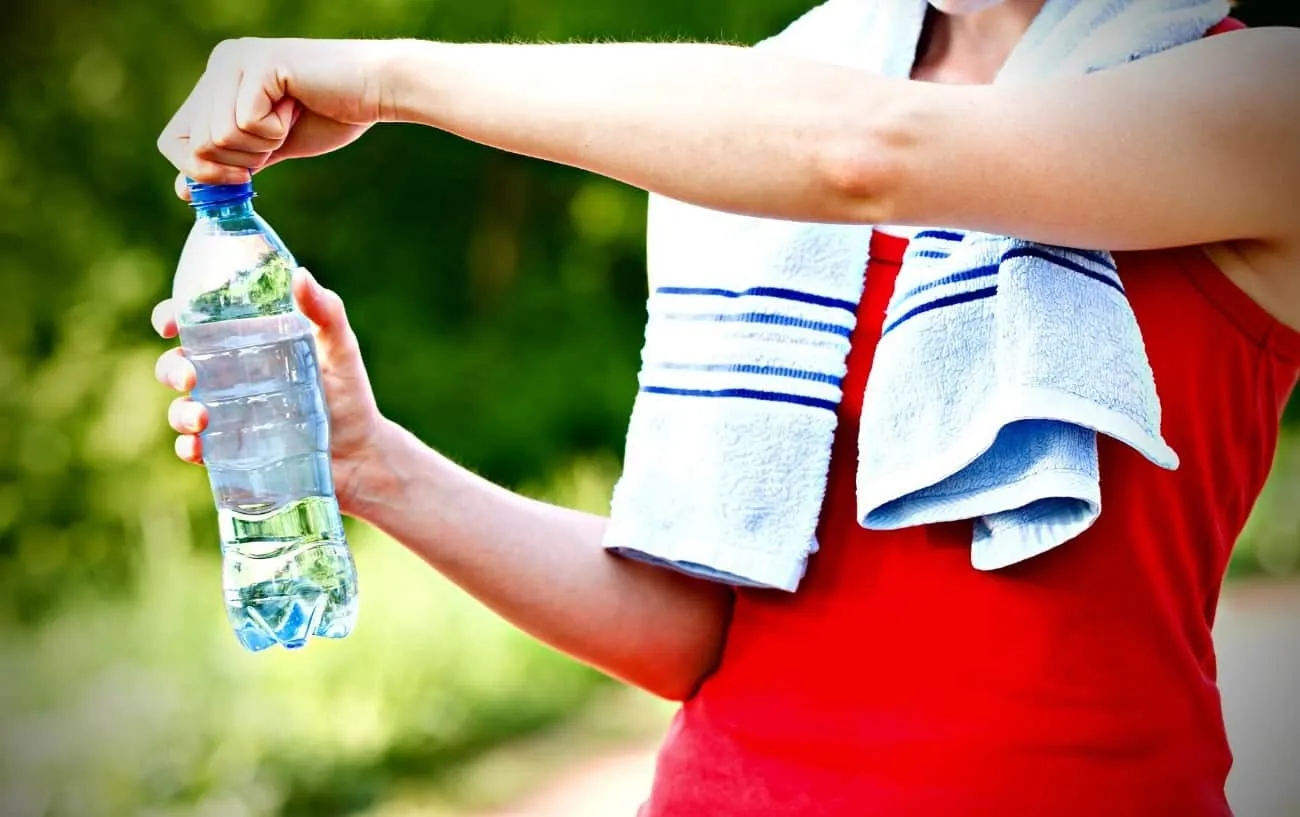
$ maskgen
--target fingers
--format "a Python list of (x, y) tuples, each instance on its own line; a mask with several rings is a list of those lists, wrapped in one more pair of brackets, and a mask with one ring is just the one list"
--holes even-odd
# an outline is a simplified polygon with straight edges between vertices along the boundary
[(170, 404), (168, 412), (168, 423), (174, 430), (183, 435), (192, 435), (201, 433), (206, 427), (208, 422), (208, 414), (206, 408), (201, 404), (187, 397), (181, 397), (176, 399)]
[[(167, 411), (168, 423), (179, 434), (174, 445), (175, 453), (181, 460), (196, 464), (202, 464), (201, 441), (197, 435), (206, 429), (209, 419), (207, 408), (188, 397), (181, 397), (172, 401)], [(181, 349), (175, 347), (159, 357), (155, 370), (155, 378), (164, 385), (177, 390), (187, 392), (193, 389), (196, 381), (195, 367), (185, 358)], [(158, 327), (158, 313), (170, 311), (163, 309), (169, 302), (164, 302), (155, 312), (155, 327)], [(174, 331), (174, 320), (167, 316), (164, 320), (169, 321)]]
[(261, 139), (265, 150), (272, 151), (288, 137), (299, 107), (292, 97), (285, 96), (273, 72), (260, 71), (240, 83), (233, 110), (233, 127), (253, 139)]
[(185, 176), (210, 184), (232, 184), (247, 181), (250, 173), (244, 164), (224, 165), (210, 158), (212, 146), (207, 144), (211, 132), (208, 121), (211, 104), (207, 97), (210, 85), (204, 76), (164, 129), (157, 142), (158, 150)]
[(286, 105), (285, 90), (276, 72), (269, 69), (257, 40), (226, 41), (214, 49), (206, 70), (193, 90), (159, 137), (158, 148), (183, 175), (204, 183), (219, 184), (241, 183), (248, 180), (252, 172), (264, 166), (288, 135), (294, 106), (291, 99)]
[[(271, 153), (254, 153), (214, 146), (209, 143), (196, 149), (195, 153), (201, 163), (220, 168), (221, 178), (220, 184), (241, 183), (250, 180), (253, 172), (262, 168)], [(204, 180), (197, 175), (190, 177), (200, 181)]]
[(186, 462), (197, 464), (203, 463), (200, 437), (193, 435), (181, 435), (176, 438), (174, 449), (177, 457)]
[(294, 272), (293, 285), (293, 293), (300, 309), (307, 318), (318, 327), (326, 339), (339, 340), (347, 336), (350, 331), (342, 299), (334, 292), (325, 288), (304, 268), (300, 268)]
[(156, 305), (151, 316), (151, 322), (156, 332), (166, 340), (177, 336), (178, 332), (174, 303), (173, 299), (167, 299)]
[(244, 75), (242, 69), (234, 65), (215, 65), (210, 73), (212, 77), (208, 101), (211, 107), (207, 121), (208, 129), (204, 144), (191, 146), (200, 158), (222, 165), (246, 168), (251, 171), (259, 168), (279, 145), (281, 139), (272, 139), (242, 130), (239, 125), (236, 108)]
[(194, 389), (197, 379), (196, 371), (192, 363), (186, 359), (182, 350), (177, 347), (162, 354), (157, 361), (155, 369), (155, 378), (164, 386), (183, 392), (188, 392)]

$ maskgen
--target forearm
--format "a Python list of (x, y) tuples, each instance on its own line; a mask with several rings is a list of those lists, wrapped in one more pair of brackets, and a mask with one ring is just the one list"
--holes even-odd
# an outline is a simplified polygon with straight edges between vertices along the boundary
[(393, 56), (384, 64), (385, 118), (431, 125), (494, 147), (578, 167), (681, 200), (721, 210), (810, 221), (883, 220), (888, 202), (892, 128), (907, 83), (753, 49), (704, 44), (466, 45), (404, 41), (393, 45)]
[[(1244, 239), (1295, 247), (1296, 161), (1295, 51), (1300, 31), (1264, 29), (1217, 36), (1089, 76), (968, 87), (894, 78), (755, 49), (699, 44), (494, 45), (393, 42), (375, 66), (375, 82), (386, 88), (386, 117), (431, 125), (498, 148), (583, 168), (657, 193), (713, 209), (792, 220), (874, 224), (899, 223), (963, 228), (1057, 244), (1133, 251)], [(1248, 123), (1258, 151), (1238, 151), (1242, 122)]]
[(371, 465), (356, 480), (362, 486), (354, 513), (389, 534), (499, 615), (554, 648), (664, 698), (681, 699), (691, 692), (718, 661), (730, 602), (729, 589), (613, 556), (601, 549), (605, 519), (521, 497), (472, 474), (434, 452), (403, 429), (386, 425)]

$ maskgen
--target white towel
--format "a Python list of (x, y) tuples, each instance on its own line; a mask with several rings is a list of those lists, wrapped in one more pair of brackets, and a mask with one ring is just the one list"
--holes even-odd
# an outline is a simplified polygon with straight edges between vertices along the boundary
[[(857, 490), (859, 522), (872, 530), (965, 519), (972, 521), (972, 564), (981, 570), (1005, 567), (1065, 543), (1093, 524), (1101, 512), (1096, 434), (1114, 436), (1162, 468), (1177, 468), (1177, 457), (1160, 435), (1160, 406), (1140, 332), (1109, 253), (1047, 246), (986, 234), (932, 228), (915, 234), (904, 259), (864, 397)], [(615, 488), (605, 546), (615, 552), (725, 583), (796, 590), (815, 541), (849, 346), (873, 227), (798, 223), (731, 215), (652, 195), (648, 226), (649, 314), (638, 393), (628, 431), (623, 475)], [(1102, 70), (1196, 40), (1229, 14), (1226, 0), (1048, 0), (996, 80), (1023, 81)], [(829, 0), (758, 47), (895, 77), (909, 76), (927, 9), (925, 0)]]

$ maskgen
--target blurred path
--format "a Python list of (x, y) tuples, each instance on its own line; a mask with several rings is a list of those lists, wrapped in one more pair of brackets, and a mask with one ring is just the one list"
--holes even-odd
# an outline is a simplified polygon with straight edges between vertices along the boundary
[(1238, 817), (1300, 817), (1300, 582), (1251, 582), (1227, 591), (1219, 611), (1215, 630), (1224, 711), (1236, 761), (1227, 791)]
[[(1300, 817), (1300, 582), (1257, 582), (1229, 585), (1221, 605), (1215, 630), (1225, 713), (1237, 762), (1227, 788), (1238, 817)], [(654, 759), (654, 746), (634, 746), (590, 761), (555, 780), (515, 806), (482, 817), (634, 817), (650, 785)]]
[(631, 748), (593, 760), (554, 781), (532, 796), (509, 808), (488, 813), (482, 817), (634, 817), (650, 787), (653, 771), (655, 746), (651, 745)]

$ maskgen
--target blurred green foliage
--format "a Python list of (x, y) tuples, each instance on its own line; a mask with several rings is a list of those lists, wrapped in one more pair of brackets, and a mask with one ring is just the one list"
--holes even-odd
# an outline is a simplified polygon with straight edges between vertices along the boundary
[[(127, 589), (140, 525), (156, 506), (185, 504), (200, 535), (211, 529), (202, 475), (172, 462), (162, 413), (169, 397), (151, 382), (152, 359), (164, 346), (149, 332), (148, 310), (169, 291), (170, 275), (193, 215), (172, 193), (173, 171), (154, 149), (155, 137), (198, 78), (210, 48), (223, 38), (245, 35), (418, 36), (446, 39), (696, 37), (752, 40), (796, 15), (804, 1), (626, 4), (572, 0), (486, 0), (475, 2), (392, 0), (362, 4), (206, 0), (176, 5), (145, 0), (19, 4), (0, 30), (0, 232), (6, 247), (0, 262), (5, 291), (0, 307), (0, 556), (15, 571), (0, 607), (34, 616), (70, 581)], [(337, 155), (272, 168), (258, 177), (258, 207), (306, 267), (344, 296), (360, 335), (381, 404), (390, 416), (456, 459), (507, 485), (541, 477), (579, 452), (618, 451), (635, 389), (634, 375), (644, 317), (643, 194), (566, 168), (502, 154), (424, 128), (381, 127)]]
[[(306, 817), (367, 812), (409, 782), (446, 789), (453, 803), (457, 785), (451, 774), (495, 746), (553, 725), (579, 708), (605, 681), (483, 614), (475, 601), (451, 588), (394, 542), (378, 542), (368, 530), (358, 538), (363, 607), (357, 631), (345, 642), (319, 642), (298, 653), (245, 654), (235, 643), (213, 591), (221, 582), (216, 563), (175, 547), (185, 539), (180, 515), (154, 517), (144, 537), (148, 557), (139, 593), (118, 603), (84, 599), (68, 614), (35, 628), (4, 629), (7, 671), (0, 673), (0, 695), (5, 709), (0, 748), (0, 804), (6, 817), (214, 814)], [(509, 779), (497, 784), (508, 793)]]
[[(519, 636), (369, 530), (353, 528), (364, 596), (358, 634), (293, 655), (245, 655), (222, 621), (214, 518), (203, 472), (175, 461), (163, 417), (170, 396), (152, 378), (154, 358), (165, 346), (149, 330), (149, 310), (169, 292), (171, 271), (193, 216), (172, 194), (172, 171), (154, 149), (155, 136), (201, 72), (208, 50), (222, 38), (247, 35), (412, 36), (459, 40), (688, 38), (750, 42), (779, 28), (809, 4), (808, 0), (618, 3), (611, 0), (377, 0), (360, 4), (210, 0), (176, 4), (152, 0), (21, 2), (7, 6), (0, 41), (0, 468), (0, 715), (4, 722), (0, 810), (7, 815), (363, 814), (403, 781), (442, 782), (489, 747), (556, 722), (586, 701), (601, 679)], [(386, 127), (333, 156), (276, 167), (258, 176), (259, 208), (302, 261), (348, 301), (384, 411), (433, 445), (495, 480), (598, 511), (608, 495), (633, 394), (643, 318), (643, 195), (619, 184), (410, 127)], [(1240, 570), (1297, 568), (1300, 444), (1291, 436), (1241, 550)], [(1297, 23), (1294, 5), (1256, 2), (1242, 8), (1249, 21)]]

